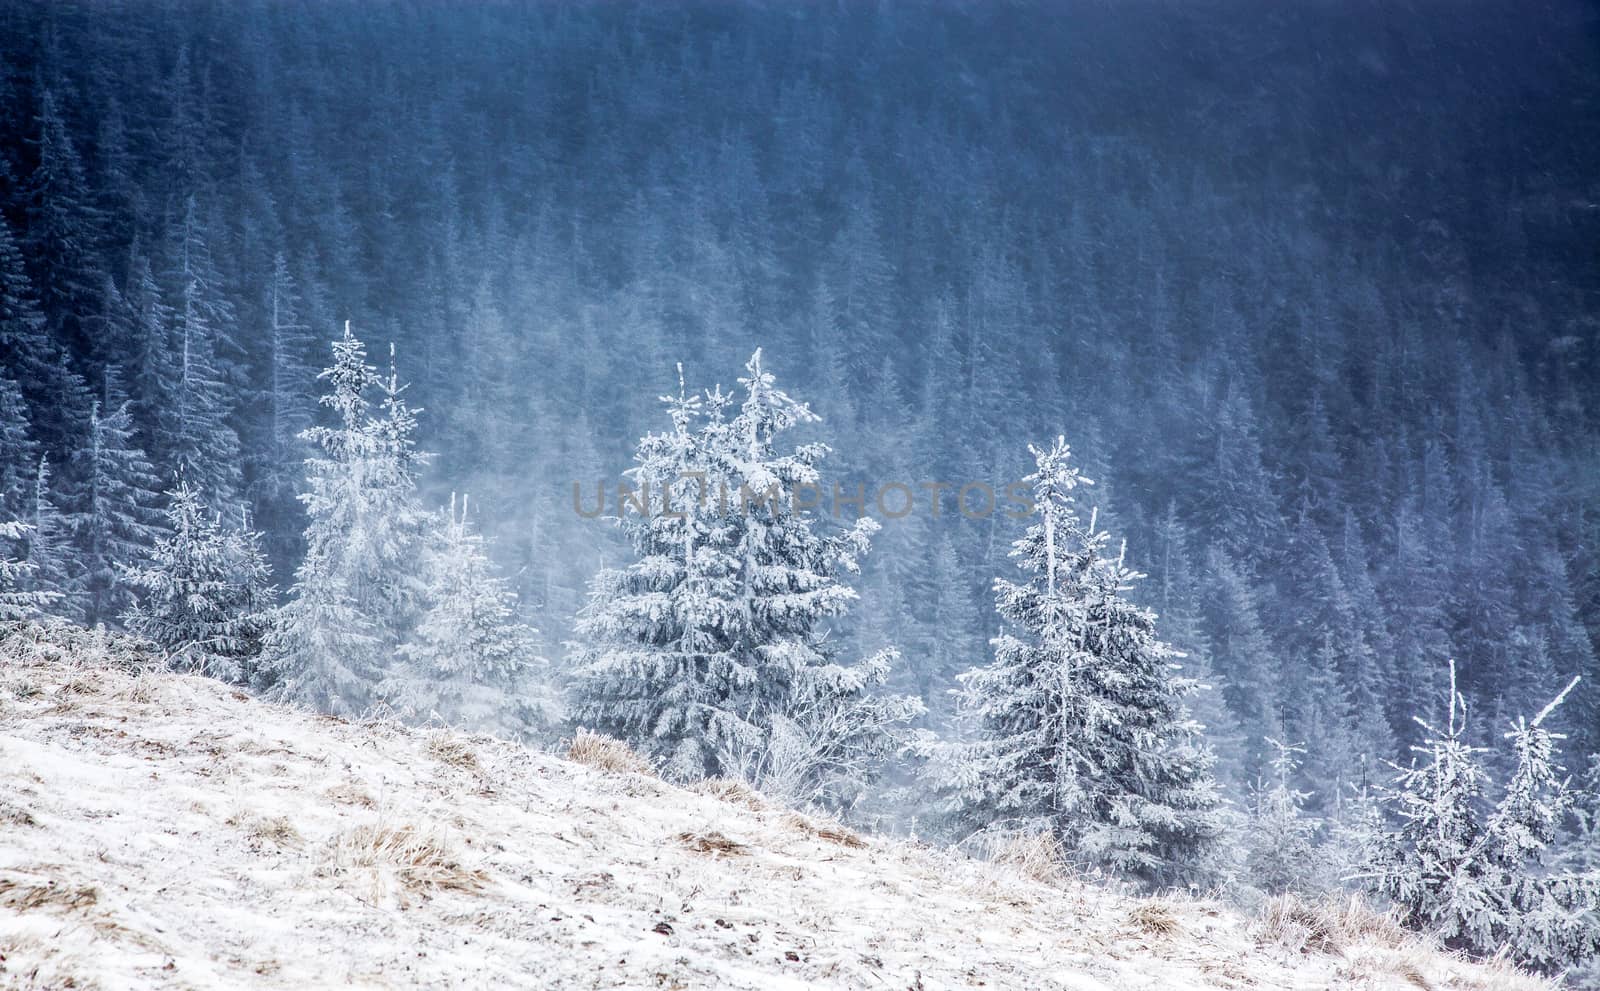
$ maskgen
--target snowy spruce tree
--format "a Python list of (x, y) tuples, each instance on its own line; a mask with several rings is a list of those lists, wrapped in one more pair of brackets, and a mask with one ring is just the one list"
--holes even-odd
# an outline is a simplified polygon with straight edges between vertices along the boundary
[(302, 485), (302, 465), (309, 451), (301, 435), (314, 423), (317, 406), (316, 371), (312, 365), (313, 334), (302, 316), (302, 303), (286, 256), (280, 251), (273, 258), (271, 275), (262, 294), (256, 400), (260, 413), (255, 432), (244, 435), (250, 458), (250, 493), (260, 526), (273, 537), (269, 547), (278, 558), (298, 557), (298, 533), (304, 527), (296, 497)]
[(85, 615), (85, 589), (81, 569), (76, 568), (71, 543), (71, 519), (58, 508), (51, 486), (52, 473), (48, 457), (41, 456), (34, 476), (28, 522), (26, 569), (22, 581), (25, 588), (34, 593), (41, 593), (49, 597), (51, 613), (73, 622), (83, 622)]
[(38, 458), (37, 444), (31, 438), (28, 410), (19, 387), (0, 370), (0, 519), (21, 519), (26, 513), (26, 496), (30, 487), (30, 479)]
[(1365, 888), (1374, 851), (1378, 849), (1385, 829), (1385, 824), (1381, 798), (1376, 787), (1369, 779), (1369, 762), (1363, 759), (1351, 780), (1346, 781), (1344, 791), (1338, 795), (1326, 823), (1327, 836), (1322, 855), (1328, 864), (1326, 874), (1331, 884), (1341, 888)]
[(40, 615), (58, 596), (54, 593), (30, 588), (27, 580), (32, 568), (27, 558), (15, 555), (16, 547), (25, 542), (31, 529), (27, 524), (12, 520), (0, 520), (0, 623), (21, 621)]
[(208, 508), (196, 487), (181, 480), (173, 490), (166, 518), (168, 534), (157, 542), (149, 565), (125, 568), (121, 577), (136, 599), (122, 617), (129, 631), (149, 639), (166, 651), (170, 665), (175, 670), (198, 673), (236, 683), (248, 683), (270, 625), (271, 600), (270, 573), (261, 552), (259, 535), (244, 527), (224, 528), (218, 514)]
[(381, 631), (393, 644), (400, 642), (419, 619), (425, 592), (422, 556), (433, 520), (418, 497), (419, 475), (432, 456), (417, 448), (416, 435), (421, 408), (411, 408), (404, 396), (409, 387), (399, 381), (394, 344), (390, 344), (388, 375), (378, 378), (379, 409), (366, 425), (369, 455), (363, 469), (364, 481), (357, 525), (350, 530), (347, 545), (356, 578), (356, 591)]
[(1448, 717), (1443, 732), (1418, 718), (1426, 733), (1422, 743), (1412, 749), (1422, 760), (1397, 769), (1396, 787), (1384, 797), (1400, 828), (1382, 838), (1375, 884), (1376, 889), (1401, 907), (1410, 923), (1436, 930), (1447, 941), (1461, 942), (1468, 939), (1466, 928), (1474, 920), (1488, 920), (1494, 913), (1494, 895), (1482, 881), (1478, 846), (1482, 837), (1478, 811), (1487, 778), (1480, 760), (1481, 749), (1471, 746), (1466, 737), (1465, 701), (1456, 690), (1452, 661)]
[(1133, 604), (1126, 595), (1138, 576), (1106, 551), (1109, 535), (1081, 522), (1074, 508), (1074, 490), (1088, 482), (1072, 464), (1064, 439), (1049, 448), (1032, 448), (1037, 470), (1026, 479), (1032, 491), (1034, 521), (1011, 550), (1023, 573), (1023, 581), (995, 580), (996, 608), (1011, 629), (994, 640), (994, 662), (962, 675), (961, 707), (977, 726), (979, 740), (944, 750), (933, 765), (958, 824), (967, 829), (1053, 834), (1080, 862), (1155, 886), (1197, 880), (1222, 825), (1210, 753), (1182, 700), (1193, 684), (1174, 675), (1171, 649), (1154, 635), (1154, 614)]
[[(300, 495), (309, 519), (305, 536), (306, 548), (289, 601), (279, 612), (257, 681), (275, 698), (294, 701), (341, 715), (357, 715), (371, 705), (377, 685), (412, 621), (420, 579), (417, 563), (425, 517), (416, 500), (416, 471), (425, 458), (414, 446), (415, 414), (406, 406), (394, 368), (386, 379), (367, 363), (364, 343), (350, 334), (347, 322), (344, 337), (333, 344), (334, 362), (320, 375), (332, 388), (320, 401), (333, 412), (334, 424), (309, 428), (302, 436), (322, 454), (306, 461), (307, 492)], [(375, 388), (384, 394), (382, 409), (375, 413), (368, 395)]]
[(399, 648), (399, 660), (388, 672), (379, 690), (385, 701), (402, 716), (420, 721), (439, 720), (444, 724), (516, 738), (542, 731), (557, 718), (553, 706), (539, 692), (542, 663), (535, 650), (536, 631), (515, 619), (515, 597), (503, 579), (495, 575), (482, 536), (468, 524), (468, 500), (452, 498), (448, 511), (436, 515), (436, 532), (431, 535), (423, 559), (425, 609), (409, 640)]
[[(24, 402), (18, 407), (14, 398), (2, 397), (8, 410), (25, 410), (30, 438), (46, 450), (66, 450), (78, 442), (89, 392), (80, 376), (70, 367), (67, 351), (52, 334), (32, 283), (28, 277), (23, 253), (8, 220), (0, 216), (0, 376), (13, 381)], [(17, 450), (9, 448), (0, 458), (16, 455)]]
[(230, 421), (235, 403), (233, 366), (228, 356), (238, 355), (234, 309), (212, 257), (205, 221), (196, 196), (188, 196), (181, 218), (176, 219), (169, 234), (170, 269), (168, 277), (172, 307), (170, 396), (161, 427), (171, 455), (172, 467), (182, 471), (218, 507), (235, 504), (240, 476), (240, 441)]
[(689, 779), (721, 772), (713, 754), (732, 737), (758, 738), (758, 728), (724, 704), (739, 685), (753, 683), (756, 673), (734, 650), (725, 629), (737, 614), (737, 562), (731, 554), (731, 528), (720, 519), (715, 506), (717, 479), (711, 474), (706, 440), (721, 431), (727, 399), (720, 391), (712, 393), (708, 422), (696, 433), (702, 410), (701, 400), (681, 387), (677, 396), (666, 398), (672, 430), (643, 436), (618, 494), (620, 521), (637, 559), (625, 568), (605, 568), (592, 579), (588, 602), (578, 616), (574, 647), (577, 674), (571, 709), (576, 720), (634, 743), (674, 778)]
[(1485, 814), (1485, 794), (1492, 782), (1480, 756), (1485, 751), (1468, 743), (1466, 701), (1457, 689), (1454, 663), (1450, 664), (1449, 717), (1442, 730), (1418, 718), (1425, 736), (1413, 750), (1419, 759), (1404, 767), (1383, 799), (1398, 827), (1384, 832), (1377, 840), (1367, 880), (1376, 891), (1399, 905), (1406, 923), (1439, 936), (1448, 946), (1486, 957), (1504, 950), (1519, 964), (1553, 972), (1600, 955), (1600, 873), (1555, 871), (1547, 865), (1558, 827), (1575, 798), (1557, 762), (1557, 735), (1543, 725), (1577, 683), (1577, 679), (1531, 721), (1519, 717), (1505, 735), (1512, 745), (1516, 768), (1496, 804)]
[(1314, 895), (1322, 886), (1322, 878), (1317, 876), (1316, 837), (1321, 824), (1307, 813), (1305, 806), (1310, 794), (1294, 787), (1293, 780), (1306, 748), (1269, 738), (1266, 742), (1273, 750), (1270, 782), (1258, 782), (1254, 789), (1249, 828), (1245, 836), (1246, 850), (1245, 866), (1250, 883), (1271, 895), (1292, 892)]
[(225, 528), (219, 515), (207, 508), (198, 488), (180, 480), (171, 493), (165, 520), (168, 534), (158, 541), (147, 566), (123, 568), (123, 580), (134, 593), (134, 602), (122, 616), (128, 630), (162, 646), (174, 671), (188, 671), (246, 685), (269, 628), (272, 599), (269, 570), (261, 554), (261, 538), (246, 527)]
[(143, 567), (163, 531), (158, 503), (161, 486), (154, 469), (135, 440), (130, 401), (122, 396), (112, 371), (107, 371), (103, 401), (91, 405), (87, 436), (73, 455), (73, 468), (79, 484), (76, 513), (70, 518), (77, 545), (76, 566), (84, 586), (85, 622), (91, 625), (116, 619), (128, 605), (128, 591), (121, 583), (121, 569)]
[(789, 428), (818, 419), (808, 408), (777, 388), (758, 351), (748, 363), (739, 412), (730, 418), (731, 397), (714, 389), (703, 402), (683, 389), (666, 401), (673, 428), (642, 438), (628, 480), (639, 495), (625, 503), (622, 524), (636, 554), (633, 564), (598, 574), (577, 626), (574, 719), (637, 745), (676, 779), (735, 774), (791, 800), (849, 804), (884, 756), (896, 749), (904, 725), (921, 709), (914, 700), (875, 697), (894, 655), (885, 651), (854, 667), (841, 664), (827, 624), (844, 616), (857, 593), (843, 582), (857, 570), (877, 524), (865, 519), (838, 533), (824, 534), (814, 513), (796, 505), (801, 487), (815, 485), (826, 445), (809, 443), (780, 454), (779, 439)]

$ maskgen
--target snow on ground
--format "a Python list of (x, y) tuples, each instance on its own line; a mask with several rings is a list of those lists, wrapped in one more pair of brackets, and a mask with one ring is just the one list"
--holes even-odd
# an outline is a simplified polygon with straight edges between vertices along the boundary
[(636, 773), (607, 771), (483, 737), (417, 731), (386, 723), (353, 724), (268, 705), (203, 678), (117, 670), (15, 653), (0, 657), (0, 988), (313, 988), (332, 987), (860, 989), (941, 989), (1425, 988), (1502, 989), (1545, 987), (1507, 971), (1470, 965), (1407, 940), (1373, 916), (1286, 907), (1266, 923), (1202, 901), (1137, 901), (1076, 882), (1041, 884), (1011, 870), (914, 843), (862, 837), (769, 805), (739, 789), (686, 791)]

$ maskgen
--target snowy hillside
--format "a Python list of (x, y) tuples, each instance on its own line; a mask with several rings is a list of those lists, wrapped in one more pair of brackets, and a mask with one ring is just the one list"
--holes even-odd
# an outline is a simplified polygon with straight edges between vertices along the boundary
[(210, 679), (103, 667), (60, 652), (20, 649), (14, 637), (0, 659), (0, 988), (274, 987), (787, 988), (1538, 988), (1546, 985), (1432, 952), (1366, 913), (1279, 907), (1256, 920), (1204, 902), (1135, 900), (1070, 882), (1044, 884), (1018, 871), (911, 843), (870, 838), (772, 806), (735, 787), (680, 790), (645, 775), (541, 754), (488, 738), (412, 731), (390, 723), (355, 724), (264, 704)]

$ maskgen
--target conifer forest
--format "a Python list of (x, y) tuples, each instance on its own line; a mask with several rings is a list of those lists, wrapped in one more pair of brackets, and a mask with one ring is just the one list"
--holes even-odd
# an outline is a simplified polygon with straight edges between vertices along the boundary
[(586, 732), (622, 740), (667, 781), (737, 779), (777, 802), (981, 855), (1019, 837), (1046, 837), (1072, 869), (1111, 885), (1230, 898), (1362, 896), (1453, 949), (1600, 988), (1600, 6), (1584, 0), (1128, 0), (800, 0), (432, 3), (419, 0), (0, 0), (0, 628), (97, 627), (147, 643), (168, 667), (334, 716), (462, 727), (549, 749)]

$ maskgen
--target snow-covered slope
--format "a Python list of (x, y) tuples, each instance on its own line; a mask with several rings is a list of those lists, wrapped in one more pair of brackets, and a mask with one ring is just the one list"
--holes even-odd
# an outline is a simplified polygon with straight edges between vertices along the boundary
[(1039, 883), (1009, 869), (911, 843), (861, 837), (771, 806), (738, 789), (686, 791), (636, 773), (603, 770), (486, 738), (408, 730), (392, 724), (352, 724), (264, 704), (209, 679), (94, 667), (78, 659), (40, 657), (13, 649), (0, 656), (0, 987), (144, 988), (327, 987), (1082, 989), (1397, 987), (1493, 989), (1543, 986), (1504, 971), (1472, 966), (1405, 940), (1369, 914), (1282, 910), (1266, 924), (1204, 902), (1131, 900), (1087, 885)]

